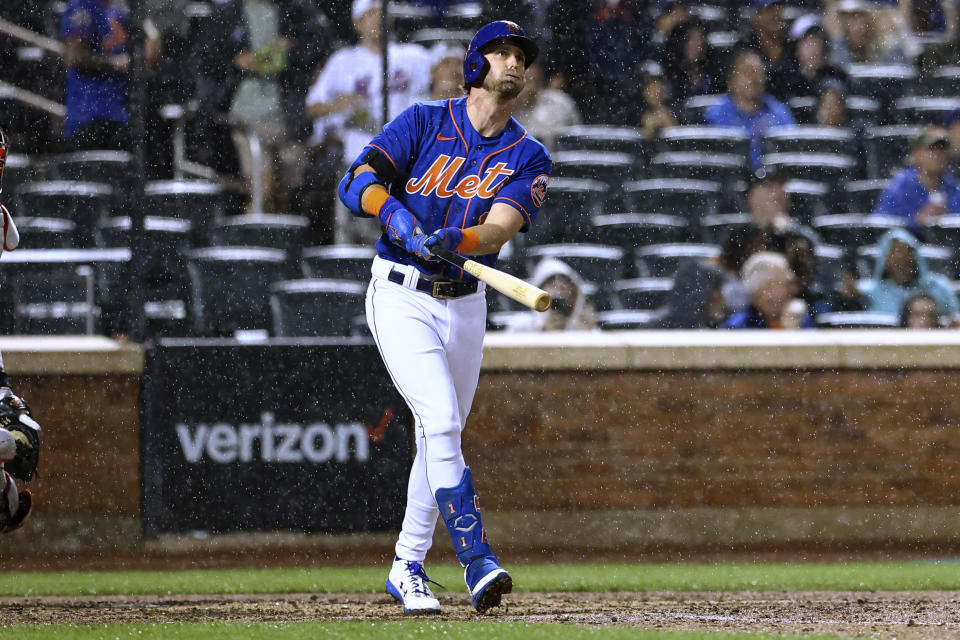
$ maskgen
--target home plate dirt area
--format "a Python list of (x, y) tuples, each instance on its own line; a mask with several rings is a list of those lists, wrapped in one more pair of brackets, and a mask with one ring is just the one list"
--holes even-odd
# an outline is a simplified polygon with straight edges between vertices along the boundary
[[(444, 609), (438, 620), (520, 621), (534, 623), (609, 626), (670, 630), (785, 633), (803, 635), (829, 634), (854, 638), (872, 637), (927, 640), (960, 639), (960, 592), (917, 591), (913, 592), (787, 592), (685, 593), (669, 592), (631, 593), (522, 593), (505, 596), (504, 605), (478, 617), (465, 594), (438, 594)], [(5, 625), (102, 624), (113, 622), (282, 622), (407, 619), (396, 602), (386, 594), (287, 594), (279, 595), (222, 595), (1, 598)]]

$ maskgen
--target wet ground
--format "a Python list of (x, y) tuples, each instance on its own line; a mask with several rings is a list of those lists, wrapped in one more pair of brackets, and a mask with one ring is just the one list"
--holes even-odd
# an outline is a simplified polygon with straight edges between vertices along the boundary
[[(668, 630), (787, 633), (804, 635), (829, 634), (853, 638), (889, 638), (923, 640), (960, 640), (960, 592), (878, 592), (600, 593), (526, 593), (505, 595), (504, 604), (481, 617), (487, 621), (509, 621)], [(235, 595), (4, 598), (0, 599), (5, 625), (100, 624), (112, 622), (283, 622), (404, 619), (398, 604), (388, 595), (327, 594)], [(479, 617), (473, 610), (466, 594), (441, 593), (442, 620), (473, 620)]]

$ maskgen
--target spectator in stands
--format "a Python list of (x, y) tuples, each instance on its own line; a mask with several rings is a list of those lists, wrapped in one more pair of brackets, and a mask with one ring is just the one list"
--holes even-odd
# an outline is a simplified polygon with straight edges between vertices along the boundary
[(949, 170), (956, 175), (958, 170), (960, 170), (960, 108), (957, 108), (947, 114), (944, 118), (943, 123), (949, 142)]
[(900, 326), (904, 328), (917, 329), (925, 329), (940, 328), (941, 324), (936, 299), (926, 294), (920, 293), (912, 296), (905, 301), (900, 316)]
[(666, 42), (670, 37), (675, 27), (689, 19), (691, 15), (686, 0), (658, 0), (659, 12), (654, 22), (654, 40), (659, 43)]
[(443, 100), (463, 96), (463, 58), (465, 54), (465, 48), (441, 44), (432, 50), (433, 61), (430, 71), (430, 100)]
[(796, 277), (797, 297), (804, 301), (806, 308), (815, 318), (818, 314), (834, 310), (833, 296), (834, 292), (825, 290), (823, 284), (816, 279), (816, 264), (815, 244), (808, 235), (792, 230), (777, 234), (775, 241), (776, 246), (785, 256), (792, 271)]
[(909, 26), (912, 33), (919, 36), (933, 36), (948, 39), (956, 32), (957, 22), (957, 8), (955, 0), (897, 0), (904, 24)]
[(548, 149), (553, 150), (556, 136), (565, 128), (583, 123), (576, 101), (559, 87), (545, 84), (544, 69), (540, 64), (534, 63), (527, 68), (525, 86), (518, 98), (514, 112), (514, 116), (530, 133), (544, 144)]
[(664, 76), (658, 68), (651, 68), (643, 75), (640, 84), (643, 103), (641, 107), (640, 122), (644, 137), (649, 140), (655, 139), (662, 128), (678, 125), (676, 116), (668, 105), (670, 90)]
[[(197, 99), (199, 103), (196, 125), (202, 141), (209, 144), (218, 114), (226, 111), (241, 168), (248, 182), (252, 182), (254, 173), (262, 169), (265, 211), (289, 211), (292, 192), (299, 182), (304, 155), (303, 141), (309, 130), (303, 107), (306, 88), (317, 61), (324, 52), (326, 24), (324, 18), (309, 0), (230, 0), (217, 7), (198, 52)], [(264, 166), (256, 168), (251, 144), (255, 133), (263, 150)]]
[(771, 167), (762, 167), (750, 175), (749, 185), (747, 193), (747, 206), (753, 223), (771, 234), (797, 233), (806, 236), (814, 246), (820, 241), (817, 234), (810, 228), (798, 222), (791, 217), (791, 199), (785, 188), (787, 177), (783, 172)]
[(741, 278), (741, 271), (745, 261), (758, 252), (766, 250), (770, 240), (768, 233), (761, 227), (753, 224), (741, 227), (735, 227), (727, 233), (721, 245), (721, 255), (711, 263), (720, 269), (724, 277), (722, 288), (724, 304), (728, 314), (733, 314), (743, 310), (749, 305), (750, 297)]
[(923, 226), (934, 222), (943, 215), (960, 213), (960, 181), (948, 170), (949, 156), (949, 141), (945, 131), (938, 127), (928, 127), (911, 141), (908, 165), (897, 173), (880, 196), (874, 210), (876, 214), (905, 217), (911, 230), (917, 231)]
[(931, 272), (923, 255), (919, 252), (920, 242), (915, 236), (903, 229), (892, 229), (882, 237), (879, 251), (872, 278), (860, 286), (867, 311), (899, 315), (908, 299), (914, 294), (922, 293), (935, 299), (939, 316), (949, 326), (960, 326), (960, 305), (950, 282), (945, 276)]
[(775, 73), (783, 66), (787, 53), (787, 24), (784, 18), (784, 12), (785, 0), (751, 0), (750, 5), (753, 13), (750, 19), (750, 26), (748, 34), (741, 44), (756, 51), (770, 72)]
[(770, 92), (778, 99), (784, 101), (796, 97), (816, 96), (822, 82), (829, 77), (845, 81), (846, 73), (831, 64), (828, 58), (828, 39), (819, 18), (813, 14), (805, 14), (797, 18), (791, 26), (789, 33), (789, 47), (781, 72), (774, 74), (770, 82)]
[(706, 123), (717, 126), (740, 127), (751, 137), (750, 164), (751, 171), (760, 168), (762, 155), (761, 140), (764, 132), (772, 126), (796, 124), (788, 107), (765, 92), (766, 80), (766, 69), (760, 56), (754, 50), (746, 49), (738, 52), (734, 58), (727, 80), (728, 92), (719, 102), (707, 109), (704, 116)]
[(813, 322), (805, 312), (797, 322), (795, 318), (795, 311), (789, 307), (790, 302), (796, 299), (796, 278), (789, 266), (787, 259), (782, 254), (766, 251), (762, 251), (752, 256), (743, 266), (742, 278), (750, 295), (750, 303), (747, 308), (728, 319), (725, 326), (734, 329), (784, 328), (785, 311), (794, 322), (790, 325), (798, 328), (813, 328)]
[(130, 145), (129, 114), (127, 109), (128, 87), (127, 75), (130, 65), (130, 58), (127, 50), (128, 32), (128, 16), (126, 10), (115, 0), (69, 0), (61, 18), (60, 37), (64, 44), (64, 59), (67, 69), (64, 101), (65, 105), (64, 134), (66, 147), (74, 149), (128, 149)]
[(884, 29), (880, 23), (884, 14), (884, 8), (875, 3), (864, 0), (841, 0), (835, 4), (834, 21), (837, 26), (832, 45), (831, 58), (834, 64), (841, 67), (851, 64), (877, 64), (904, 63), (905, 57), (898, 32), (892, 28)]
[(547, 9), (548, 26), (553, 35), (551, 46), (544, 58), (552, 67), (552, 73), (562, 74), (563, 86), (571, 92), (586, 120), (591, 123), (614, 123), (631, 121), (637, 98), (633, 83), (633, 73), (638, 61), (648, 58), (651, 52), (652, 17), (644, 0), (554, 0)]
[(703, 22), (694, 16), (679, 23), (670, 33), (662, 47), (659, 58), (663, 72), (670, 85), (671, 93), (671, 104), (675, 110), (681, 108), (687, 99), (693, 96), (722, 92), (723, 76), (716, 52), (711, 51), (707, 39), (707, 29)]
[(578, 272), (562, 261), (552, 258), (544, 258), (537, 265), (530, 279), (531, 283), (539, 287), (551, 295), (552, 301), (551, 308), (545, 312), (531, 311), (506, 328), (512, 331), (548, 331), (593, 330), (598, 328), (596, 313), (594, 306), (585, 293), (585, 282)]
[(723, 293), (724, 275), (720, 268), (695, 260), (689, 260), (680, 264), (674, 278), (673, 287), (666, 297), (663, 316), (658, 323), (658, 328), (669, 329), (689, 329), (718, 328), (723, 326), (726, 316)]
[[(382, 124), (381, 8), (379, 0), (354, 0), (352, 6), (353, 25), (358, 37), (357, 45), (337, 50), (324, 65), (306, 98), (307, 114), (314, 120), (314, 130), (309, 142), (315, 153), (327, 158), (328, 150), (338, 150), (342, 144), (342, 158), (351, 159), (358, 157), (366, 144)], [(431, 57), (425, 48), (414, 44), (400, 44), (391, 42), (388, 46), (389, 78), (388, 120), (393, 118), (413, 103), (427, 98), (429, 91)], [(338, 243), (373, 241), (380, 235), (380, 224), (374, 216), (364, 220), (353, 218), (335, 197), (336, 181), (332, 181), (334, 189), (325, 193), (326, 182), (319, 184), (311, 198), (314, 202), (328, 198), (335, 208), (334, 221), (329, 219), (329, 206), (320, 210), (327, 214), (313, 223), (319, 228), (333, 225), (333, 239)], [(342, 160), (334, 176), (342, 176), (347, 160)], [(311, 167), (311, 175), (319, 168)]]
[(862, 130), (862, 123), (852, 123), (846, 103), (847, 90), (845, 83), (836, 78), (828, 77), (821, 82), (817, 91), (818, 98), (815, 113), (815, 124), (822, 126), (841, 127), (854, 127)]

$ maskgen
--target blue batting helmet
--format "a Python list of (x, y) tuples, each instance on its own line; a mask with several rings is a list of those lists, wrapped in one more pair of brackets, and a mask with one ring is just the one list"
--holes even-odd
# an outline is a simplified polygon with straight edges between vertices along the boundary
[(474, 36), (464, 57), (464, 79), (466, 84), (471, 86), (482, 81), (490, 67), (483, 54), (485, 49), (492, 44), (502, 41), (507, 41), (518, 46), (525, 54), (525, 65), (529, 66), (537, 56), (539, 49), (532, 39), (528, 37), (519, 25), (510, 21), (502, 20), (487, 24), (480, 28)]

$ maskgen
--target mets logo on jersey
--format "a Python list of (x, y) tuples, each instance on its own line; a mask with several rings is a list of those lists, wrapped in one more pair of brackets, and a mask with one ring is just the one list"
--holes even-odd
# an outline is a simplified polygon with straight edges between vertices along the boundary
[(549, 180), (549, 176), (545, 174), (541, 174), (534, 179), (531, 184), (531, 198), (535, 206), (538, 208), (542, 207), (546, 197), (548, 184)]
[(467, 199), (477, 196), (484, 200), (494, 196), (514, 171), (507, 168), (507, 164), (503, 162), (497, 163), (485, 171), (482, 178), (478, 175), (467, 175), (453, 186), (453, 181), (459, 170), (467, 160), (463, 157), (452, 157), (441, 153), (421, 177), (412, 177), (406, 184), (405, 189), (408, 194), (419, 194), (428, 197), (434, 194), (440, 198), (449, 198), (454, 195)]

